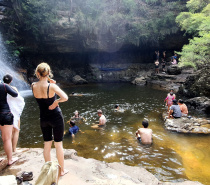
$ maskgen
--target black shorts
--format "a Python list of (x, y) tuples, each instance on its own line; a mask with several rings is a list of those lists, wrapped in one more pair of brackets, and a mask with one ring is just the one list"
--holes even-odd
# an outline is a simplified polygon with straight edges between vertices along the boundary
[(159, 64), (158, 67), (156, 64), (155, 67), (157, 69), (159, 68)]
[(53, 115), (50, 119), (46, 120), (47, 119), (41, 119), (40, 124), (43, 136), (44, 141), (52, 141), (54, 139), (55, 142), (59, 142), (63, 141), (64, 131), (64, 123), (63, 116), (61, 112), (57, 112), (57, 113)]
[(0, 113), (0, 124), (1, 126), (8, 125), (13, 125), (13, 117), (14, 117), (12, 113)]

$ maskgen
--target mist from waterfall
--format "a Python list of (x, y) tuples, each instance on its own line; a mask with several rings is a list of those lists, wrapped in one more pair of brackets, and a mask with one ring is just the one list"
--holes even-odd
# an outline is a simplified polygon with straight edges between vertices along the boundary
[(16, 72), (14, 68), (10, 65), (12, 65), (11, 62), (8, 61), (8, 53), (4, 45), (4, 44), (1, 33), (0, 34), (0, 80), (3, 81), (3, 76), (7, 74), (9, 74), (13, 76), (13, 80), (11, 84), (13, 86), (17, 87), (18, 90), (25, 90), (29, 89), (29, 85), (24, 81), (23, 76), (22, 76)]

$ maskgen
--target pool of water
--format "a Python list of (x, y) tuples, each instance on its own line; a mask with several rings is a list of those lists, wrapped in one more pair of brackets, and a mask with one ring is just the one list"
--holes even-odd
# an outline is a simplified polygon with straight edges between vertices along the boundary
[[(93, 84), (91, 85), (79, 86), (63, 89), (66, 93), (71, 94), (71, 92), (80, 93), (84, 96), (69, 96), (68, 102), (62, 103), (60, 105), (64, 116), (65, 122), (72, 116), (74, 111), (78, 110), (87, 122), (78, 124), (81, 130), (85, 132), (84, 134), (80, 133), (76, 133), (75, 143), (72, 143), (72, 138), (66, 133), (64, 139), (64, 148), (69, 149), (75, 149), (80, 156), (87, 158), (94, 158), (102, 161), (111, 162), (121, 162), (127, 165), (144, 167), (162, 181), (178, 181), (189, 180), (198, 181), (204, 184), (210, 184), (210, 178), (209, 172), (210, 168), (210, 157), (209, 159), (210, 150), (209, 145), (210, 135), (187, 135), (165, 131), (161, 113), (166, 110), (163, 102), (166, 96), (167, 92), (144, 87), (136, 86), (128, 84)], [(39, 111), (37, 103), (30, 92), (24, 92), (26, 106), (21, 118), (21, 129), (18, 147), (43, 147), (43, 141), (41, 131), (39, 125)], [(153, 145), (149, 147), (140, 145), (135, 138), (135, 133), (137, 129), (141, 127), (141, 123), (144, 118), (149, 119), (149, 126), (153, 131)], [(107, 119), (107, 126), (103, 129), (99, 130), (91, 128), (92, 124), (98, 121), (97, 109), (102, 109)], [(117, 113), (113, 111), (115, 104), (119, 104), (125, 111), (124, 113)], [(65, 131), (67, 132), (69, 127), (65, 123)], [(0, 150), (3, 150), (2, 142), (0, 142)]]

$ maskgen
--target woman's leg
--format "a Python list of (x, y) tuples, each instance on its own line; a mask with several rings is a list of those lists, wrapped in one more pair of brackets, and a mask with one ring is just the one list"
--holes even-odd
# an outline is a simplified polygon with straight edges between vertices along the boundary
[[(13, 152), (16, 152), (16, 148), (19, 137), (19, 130), (13, 127), (12, 140), (12, 146)], [(18, 128), (20, 128), (20, 120), (19, 118), (18, 124)]]
[(44, 156), (45, 162), (50, 161), (51, 161), (51, 156), (50, 152), (51, 152), (52, 141), (45, 141), (44, 144), (44, 150), (43, 154)]
[(66, 175), (64, 174), (68, 173), (68, 170), (64, 169), (64, 156), (63, 147), (63, 143), (62, 141), (60, 142), (54, 142), (54, 143), (56, 150), (56, 154), (58, 161), (58, 162), (61, 167), (61, 176)]
[(5, 126), (0, 126), (0, 127), (2, 134), (2, 138), (4, 146), (4, 149), (7, 156), (8, 162), (9, 166), (10, 165), (15, 162), (18, 158), (12, 158), (12, 140), (11, 142), (12, 133), (13, 125), (3, 125)]

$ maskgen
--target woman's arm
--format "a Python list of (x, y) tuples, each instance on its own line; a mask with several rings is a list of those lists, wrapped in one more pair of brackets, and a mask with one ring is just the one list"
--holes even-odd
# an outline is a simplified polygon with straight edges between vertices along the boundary
[(12, 96), (13, 97), (17, 97), (18, 96), (18, 92), (11, 87), (9, 85), (5, 84), (6, 92)]
[(53, 104), (49, 106), (49, 110), (52, 110), (56, 108), (60, 102), (64, 102), (68, 100), (68, 97), (66, 93), (62, 90), (55, 84), (51, 84), (51, 87), (54, 92), (60, 97), (59, 99), (55, 100)]

